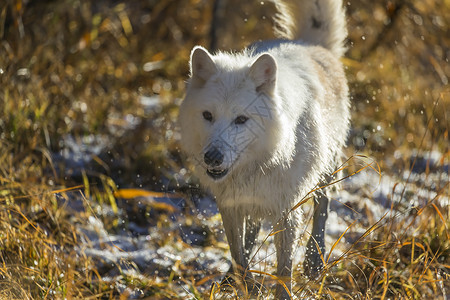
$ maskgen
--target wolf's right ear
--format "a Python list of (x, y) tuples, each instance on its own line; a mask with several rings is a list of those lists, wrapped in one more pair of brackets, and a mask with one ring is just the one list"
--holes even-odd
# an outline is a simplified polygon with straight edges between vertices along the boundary
[(209, 78), (217, 72), (216, 66), (211, 56), (206, 49), (200, 46), (195, 46), (191, 53), (190, 67), (191, 69), (191, 84), (198, 87), (202, 86)]
[(255, 84), (257, 91), (264, 92), (271, 96), (275, 88), (276, 83), (277, 69), (277, 65), (275, 60), (272, 55), (265, 53), (260, 55), (252, 65), (249, 70), (249, 75)]

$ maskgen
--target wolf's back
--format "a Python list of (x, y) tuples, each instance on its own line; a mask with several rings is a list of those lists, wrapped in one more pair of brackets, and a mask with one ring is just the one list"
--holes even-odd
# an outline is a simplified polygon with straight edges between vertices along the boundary
[(343, 6), (342, 0), (290, 0), (286, 1), (272, 0), (277, 7), (278, 13), (275, 18), (277, 35), (282, 38), (294, 40), (301, 40), (310, 44), (323, 46), (339, 57), (345, 53), (346, 49), (344, 45), (347, 34), (347, 27), (345, 15), (345, 10)]

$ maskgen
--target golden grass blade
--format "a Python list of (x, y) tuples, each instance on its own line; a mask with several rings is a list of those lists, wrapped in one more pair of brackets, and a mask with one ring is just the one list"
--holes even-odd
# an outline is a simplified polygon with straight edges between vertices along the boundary
[(100, 177), (102, 181), (104, 188), (105, 188), (106, 196), (109, 201), (109, 203), (114, 214), (118, 214), (118, 208), (116, 200), (116, 196), (115, 198), (114, 193), (116, 190), (116, 185), (115, 183), (110, 177), (101, 175)]
[(47, 289), (46, 287), (46, 292), (44, 298), (43, 298), (44, 300), (48, 299), (48, 297), (51, 290), (52, 292), (52, 288), (55, 282), (54, 280), (52, 281), (51, 281), (50, 285)]
[(110, 169), (107, 163), (104, 162), (101, 158), (96, 155), (92, 154), (91, 157), (91, 158), (106, 170), (108, 171), (109, 174)]
[(119, 18), (123, 29), (126, 35), (129, 36), (133, 33), (132, 25), (127, 13), (125, 9), (125, 5), (123, 3), (116, 6), (116, 10), (118, 13)]
[(290, 211), (294, 211), (295, 210), (302, 205), (308, 201), (312, 198), (313, 198), (312, 196), (310, 197), (308, 197), (304, 199), (298, 203), (293, 207), (292, 207)]
[(116, 198), (129, 199), (140, 197), (148, 197), (167, 198), (177, 198), (181, 196), (177, 194), (171, 194), (160, 192), (150, 191), (142, 189), (135, 189), (129, 188), (131, 189), (120, 189), (114, 192), (114, 195)]
[(431, 203), (431, 204), (436, 211), (444, 225), (446, 230), (444, 231), (446, 231), (447, 239), (450, 240), (450, 235), (448, 231), (447, 225), (445, 219), (437, 206), (433, 203)]
[(340, 167), (339, 169), (335, 170), (332, 174), (332, 176), (344, 170), (349, 168), (348, 164), (347, 166)]
[(351, 227), (354, 225), (357, 220), (356, 220), (352, 222), (340, 236), (333, 244), (330, 250), (326, 264), (327, 263), (328, 263), (332, 253), (333, 253), (333, 251), (342, 238), (345, 234), (350, 228)]
[(377, 242), (380, 244), (371, 248), (371, 249), (375, 249), (383, 247), (387, 245), (389, 243), (387, 242), (374, 241), (370, 241), (370, 243), (377, 243)]
[[(208, 281), (218, 276), (215, 274), (210, 274), (212, 275), (208, 275), (199, 280), (195, 282), (195, 286), (199, 286), (202, 285)], [(216, 283), (215, 281), (214, 283)]]
[(273, 236), (277, 234), (278, 233), (285, 231), (287, 229), (283, 229), (273, 232), (270, 233), (269, 236)]
[[(375, 161), (372, 162), (367, 166), (381, 176), (381, 168), (377, 162)], [(375, 167), (372, 165), (375, 163), (377, 167), (376, 170)]]
[(360, 69), (363, 65), (362, 63), (354, 59), (349, 58), (345, 57), (341, 57), (340, 59), (343, 64), (349, 67), (351, 67), (356, 69)]
[(435, 294), (438, 294), (438, 289), (436, 284), (433, 278), (433, 274), (431, 270), (429, 268), (427, 271), (428, 275), (431, 280), (430, 282), (431, 282), (432, 287)]
[(430, 283), (436, 283), (445, 282), (445, 279), (435, 279), (431, 280), (423, 280), (422, 282), (423, 284)]
[(435, 260), (438, 253), (440, 249), (440, 247), (437, 251), (436, 249), (436, 253), (434, 253), (432, 258), (431, 260), (426, 266), (424, 270), (420, 276), (418, 282), (421, 283), (422, 281), (422, 279), (425, 274), (429, 269), (429, 268), (433, 262)]
[(83, 188), (85, 186), (83, 185), (80, 185), (72, 187), (56, 190), (51, 191), (52, 194), (68, 192), (69, 191), (78, 190)]
[(315, 245), (317, 250), (320, 255), (321, 260), (324, 265), (326, 265), (325, 259), (323, 254), (324, 254), (320, 248), (320, 247), (316, 240), (314, 238)]
[(320, 287), (318, 293), (318, 297), (320, 298), (323, 292), (324, 287), (326, 278), (327, 278), (327, 275), (326, 275), (324, 276), (323, 276)]
[(34, 225), (23, 213), (17, 210), (11, 209), (9, 210), (17, 213), (21, 215), (36, 231), (39, 231), (39, 229), (35, 226)]
[(281, 279), (275, 275), (263, 271), (255, 270), (249, 270), (249, 272), (268, 276), (275, 280), (279, 283), (281, 284), (288, 294), (291, 299), (292, 299), (292, 297), (291, 293), (285, 284), (282, 279)]
[(360, 238), (358, 238), (357, 242), (358, 242), (366, 237), (375, 230), (382, 226), (378, 224), (387, 216), (388, 212), (386, 212), (381, 218), (368, 229), (366, 231)]
[(21, 266), (21, 268), (30, 272), (32, 272), (38, 274), (40, 273), (40, 271), (35, 269), (30, 268), (25, 266)]
[(216, 285), (218, 289), (220, 289), (220, 285), (216, 282), (214, 282), (211, 287), (210, 292), (209, 299), (212, 300), (214, 299), (214, 295), (216, 287)]
[(355, 210), (355, 209), (348, 205), (344, 203), (337, 199), (333, 199), (333, 200), (338, 202), (347, 208), (351, 210), (353, 210), (351, 211), (358, 215), (361, 215), (361, 213)]
[(386, 262), (383, 263), (385, 271), (386, 272), (383, 272), (384, 279), (383, 286), (383, 292), (381, 296), (381, 300), (384, 300), (386, 296), (387, 291), (389, 286), (389, 275), (388, 270), (386, 264)]

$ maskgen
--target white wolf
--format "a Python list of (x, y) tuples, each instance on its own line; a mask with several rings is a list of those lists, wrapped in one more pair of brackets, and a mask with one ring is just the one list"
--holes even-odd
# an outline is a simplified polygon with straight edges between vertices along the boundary
[[(252, 276), (246, 272), (262, 219), (271, 222), (277, 232), (274, 237), (277, 253), (277, 276), (286, 280), (285, 287), (277, 286), (277, 298), (286, 299), (290, 296), (293, 252), (298, 236), (297, 228), (301, 218), (300, 210), (289, 211), (318, 184), (328, 182), (330, 175), (340, 163), (341, 150), (345, 143), (349, 127), (349, 111), (348, 88), (340, 57), (345, 53), (344, 42), (347, 34), (344, 8), (340, 0), (309, 0), (290, 4), (274, 1), (279, 12), (276, 17), (281, 38), (277, 40), (259, 42), (238, 53), (218, 53), (213, 55), (199, 45), (193, 49), (190, 62), (191, 74), (185, 98), (180, 108), (181, 148), (193, 162), (195, 174), (203, 185), (214, 194), (223, 222), (232, 257), (234, 262), (228, 273), (246, 274), (247, 283)], [(315, 197), (315, 208), (312, 232), (308, 242), (304, 270), (309, 277), (316, 276), (323, 266), (322, 259), (325, 250), (324, 233), (328, 207), (328, 199), (325, 192), (316, 192)]]

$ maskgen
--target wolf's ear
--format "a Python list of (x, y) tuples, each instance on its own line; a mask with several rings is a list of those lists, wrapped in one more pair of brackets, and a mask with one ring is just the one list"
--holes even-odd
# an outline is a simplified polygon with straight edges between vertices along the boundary
[(269, 53), (264, 53), (258, 57), (249, 70), (249, 75), (251, 79), (252, 79), (256, 86), (257, 91), (261, 91), (268, 94), (272, 94), (276, 84), (277, 66), (275, 59)]
[(191, 82), (193, 85), (198, 87), (203, 85), (209, 78), (217, 72), (217, 69), (215, 64), (207, 50), (199, 46), (195, 46), (191, 53), (190, 67), (191, 69)]

